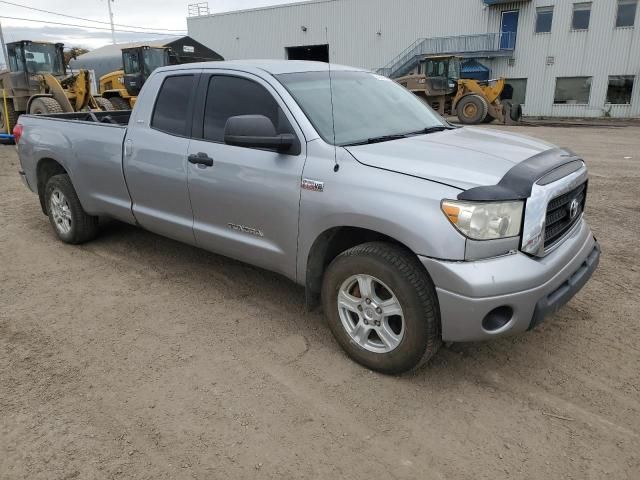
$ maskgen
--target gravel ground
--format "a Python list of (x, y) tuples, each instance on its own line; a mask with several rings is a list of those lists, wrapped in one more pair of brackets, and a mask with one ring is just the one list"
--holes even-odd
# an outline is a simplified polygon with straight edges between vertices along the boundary
[(280, 277), (116, 222), (104, 223), (99, 239), (79, 248), (57, 242), (36, 200), (19, 182), (14, 147), (0, 147), (0, 479), (209, 479), (216, 478), (473, 479), (640, 479), (640, 261), (640, 126), (618, 128), (510, 127), (511, 131), (533, 135), (571, 148), (588, 159), (592, 178), (587, 216), (604, 249), (601, 265), (591, 282), (565, 308), (532, 333), (488, 343), (458, 344), (442, 350), (426, 368), (404, 377), (389, 377), (369, 372), (350, 361), (334, 342), (320, 312), (304, 313), (303, 290)]

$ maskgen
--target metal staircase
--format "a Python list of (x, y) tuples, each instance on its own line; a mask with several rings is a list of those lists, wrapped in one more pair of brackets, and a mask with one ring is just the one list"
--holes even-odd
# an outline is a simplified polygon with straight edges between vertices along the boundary
[(516, 34), (509, 32), (444, 37), (422, 38), (417, 40), (382, 68), (378, 69), (377, 73), (392, 78), (396, 78), (408, 74), (424, 56), (433, 55), (458, 55), (468, 58), (491, 58), (501, 56), (512, 56), (515, 48)]

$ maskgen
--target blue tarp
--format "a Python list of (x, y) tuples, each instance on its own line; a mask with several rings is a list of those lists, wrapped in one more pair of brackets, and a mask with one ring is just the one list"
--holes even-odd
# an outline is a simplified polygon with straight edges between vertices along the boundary
[(461, 66), (461, 76), (463, 79), (490, 80), (490, 69), (485, 66), (476, 60), (472, 59), (464, 62)]

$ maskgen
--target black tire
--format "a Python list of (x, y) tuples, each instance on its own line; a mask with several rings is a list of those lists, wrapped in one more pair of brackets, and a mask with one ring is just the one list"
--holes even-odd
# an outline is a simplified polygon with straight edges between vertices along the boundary
[[(323, 279), (322, 298), (324, 312), (331, 330), (338, 343), (353, 360), (370, 369), (388, 374), (399, 374), (417, 368), (427, 362), (437, 351), (441, 342), (439, 309), (434, 285), (415, 255), (401, 247), (390, 243), (374, 242), (357, 246), (346, 251), (337, 257), (328, 267)], [(382, 353), (373, 352), (358, 344), (347, 331), (343, 324), (338, 305), (338, 294), (344, 283), (355, 275), (368, 275), (376, 278), (392, 291), (402, 308), (404, 322), (402, 339), (393, 350)], [(364, 312), (358, 322), (364, 322)]]
[(128, 102), (124, 99), (120, 97), (110, 97), (109, 100), (113, 106), (115, 110), (131, 110), (131, 108)]
[(51, 97), (40, 97), (33, 99), (29, 107), (29, 114), (40, 114), (59, 113), (63, 113), (63, 109), (58, 101)]
[[(67, 173), (51, 177), (47, 183), (45, 190), (45, 203), (48, 216), (55, 233), (61, 241), (71, 244), (80, 244), (88, 241), (92, 239), (96, 236), (98, 229), (98, 217), (87, 214), (81, 205), (75, 190)], [(70, 219), (69, 231), (65, 231), (60, 226), (56, 218), (56, 209), (52, 197), (61, 193), (67, 205)]]
[(94, 99), (102, 111), (111, 111), (115, 110), (114, 106), (110, 100), (102, 97), (94, 97)]
[(476, 125), (484, 122), (487, 116), (488, 110), (488, 105), (485, 99), (477, 95), (467, 95), (459, 101), (456, 107), (457, 115), (461, 123), (469, 125)]
[(484, 124), (488, 124), (492, 123), (495, 119), (494, 117), (489, 114), (488, 113), (482, 123)]
[(523, 114), (522, 109), (522, 105), (520, 104), (513, 104), (511, 107), (509, 114), (512, 121), (517, 122), (521, 120)]
[[(16, 112), (14, 108), (13, 102), (11, 99), (7, 99), (7, 118), (5, 116), (4, 104), (0, 101), (0, 132), (5, 133), (11, 134), (13, 129), (17, 123), (20, 113)], [(9, 124), (9, 128), (7, 128), (7, 120), (8, 118)]]

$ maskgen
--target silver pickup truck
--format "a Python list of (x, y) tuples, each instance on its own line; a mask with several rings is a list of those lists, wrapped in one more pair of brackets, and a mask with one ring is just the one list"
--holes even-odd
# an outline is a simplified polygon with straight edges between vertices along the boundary
[(573, 153), (535, 139), (489, 129), (456, 128), (399, 85), (383, 77), (353, 68), (306, 62), (250, 61), (184, 65), (159, 69), (148, 79), (132, 112), (73, 113), (41, 116), (23, 115), (15, 129), (23, 181), (35, 193), (59, 240), (78, 245), (98, 234), (98, 216), (108, 217), (279, 273), (306, 287), (309, 308), (321, 303), (334, 338), (354, 360), (374, 370), (394, 374), (417, 367), (434, 355), (441, 343), (484, 340), (530, 330), (568, 301), (589, 279), (599, 262), (600, 248), (583, 217), (589, 180), (584, 162)]

